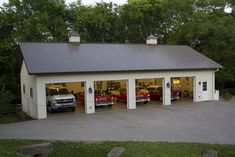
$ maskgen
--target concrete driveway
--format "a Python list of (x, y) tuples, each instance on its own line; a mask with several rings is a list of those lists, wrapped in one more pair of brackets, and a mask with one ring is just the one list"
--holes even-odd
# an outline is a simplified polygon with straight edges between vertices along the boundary
[(104, 112), (88, 115), (77, 115), (55, 116), (42, 120), (35, 120), (10, 124), (0, 125), (0, 138), (16, 138), (39, 139), (75, 140), (128, 140), (132, 141), (136, 140), (153, 141), (201, 142), (206, 143), (224, 143), (235, 144), (235, 102), (215, 101), (210, 102), (176, 104), (166, 107), (160, 106), (152, 108), (142, 108), (134, 110), (122, 111), (114, 111)]

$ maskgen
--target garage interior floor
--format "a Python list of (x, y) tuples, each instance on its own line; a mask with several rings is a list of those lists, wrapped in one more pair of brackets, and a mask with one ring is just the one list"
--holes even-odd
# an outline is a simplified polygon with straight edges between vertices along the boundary
[[(95, 112), (99, 112), (114, 111), (126, 110), (127, 108), (127, 106), (125, 102), (116, 102), (111, 106), (104, 106), (96, 107)], [(75, 111), (74, 112), (68, 111), (60, 111), (48, 114), (49, 117), (54, 116), (64, 116), (74, 114), (79, 114), (77, 115), (83, 114), (85, 113), (85, 109), (84, 105), (77, 103), (77, 107)], [(162, 102), (160, 101), (150, 101), (150, 102), (146, 104), (142, 103), (138, 103), (136, 104), (136, 108), (154, 108), (162, 106)], [(175, 104), (180, 104), (185, 103), (192, 102), (192, 99), (188, 98), (181, 98), (181, 99), (176, 101), (172, 101), (172, 104), (177, 105)]]

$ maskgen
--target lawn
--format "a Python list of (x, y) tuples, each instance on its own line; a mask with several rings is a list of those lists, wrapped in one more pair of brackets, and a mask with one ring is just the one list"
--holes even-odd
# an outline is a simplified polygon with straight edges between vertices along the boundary
[(178, 143), (156, 142), (79, 142), (57, 141), (51, 141), (29, 140), (7, 140), (3, 139), (5, 140), (0, 140), (0, 157), (23, 157), (23, 155), (17, 153), (17, 148), (22, 145), (34, 144), (38, 143), (47, 142), (51, 142), (54, 146), (54, 150), (50, 157), (79, 157), (77, 156), (86, 157), (106, 157), (108, 152), (115, 146), (120, 146), (126, 149), (121, 156), (124, 157), (184, 157), (201, 157), (204, 150), (211, 149), (217, 150), (219, 154), (219, 157), (235, 157), (235, 145), (227, 145), (209, 144), (187, 143)]

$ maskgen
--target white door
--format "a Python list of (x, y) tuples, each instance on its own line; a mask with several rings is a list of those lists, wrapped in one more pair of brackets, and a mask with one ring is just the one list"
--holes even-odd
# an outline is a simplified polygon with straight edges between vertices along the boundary
[(208, 87), (208, 82), (206, 81), (202, 81), (202, 100), (205, 101), (209, 100), (209, 96)]

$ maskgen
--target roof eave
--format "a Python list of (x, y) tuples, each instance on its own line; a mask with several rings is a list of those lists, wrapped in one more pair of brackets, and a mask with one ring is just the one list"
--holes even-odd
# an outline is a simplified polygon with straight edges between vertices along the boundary
[(99, 73), (106, 73), (123, 72), (141, 72), (146, 71), (144, 72), (153, 71), (189, 71), (187, 70), (199, 71), (214, 70), (216, 71), (218, 69), (222, 69), (223, 67), (222, 65), (221, 67), (205, 68), (197, 68), (181, 69), (156, 69), (150, 70), (152, 69), (148, 70), (149, 69), (145, 70), (127, 70), (111, 71), (76, 71), (60, 72), (39, 72), (41, 73), (35, 72), (29, 72), (29, 75), (47, 75), (64, 74), (73, 74), (78, 73), (82, 74)]

